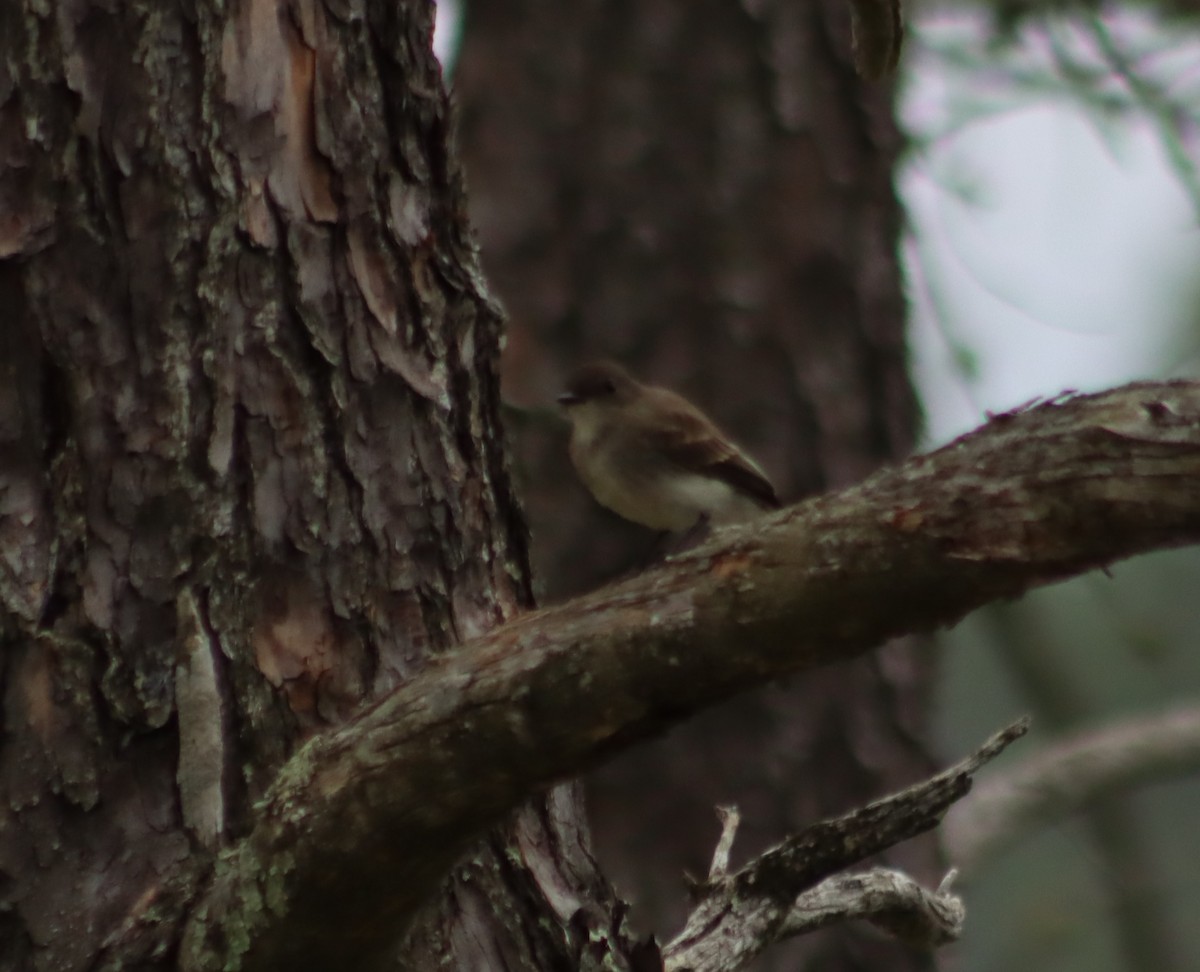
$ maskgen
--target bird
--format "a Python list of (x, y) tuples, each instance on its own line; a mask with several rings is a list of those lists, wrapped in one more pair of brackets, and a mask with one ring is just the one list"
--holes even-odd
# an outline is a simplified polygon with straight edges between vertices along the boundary
[(595, 361), (574, 371), (557, 401), (564, 409), (571, 426), (569, 456), (583, 483), (599, 503), (625, 519), (661, 532), (682, 533), (742, 521), (781, 505), (775, 490), (762, 468), (729, 439), (703, 412), (681, 395), (667, 389), (641, 383), (613, 361)]

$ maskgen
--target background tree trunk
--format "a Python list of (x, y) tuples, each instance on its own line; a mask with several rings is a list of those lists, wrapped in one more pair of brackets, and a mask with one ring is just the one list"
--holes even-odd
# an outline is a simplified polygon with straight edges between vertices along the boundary
[[(917, 415), (905, 368), (904, 305), (895, 251), (902, 216), (891, 183), (899, 140), (888, 88), (862, 82), (851, 65), (848, 10), (841, 2), (736, 4), (647, 0), (640, 4), (471, 3), (454, 84), (463, 112), (461, 135), (486, 267), (512, 314), (503, 371), (506, 398), (533, 410), (550, 403), (566, 369), (593, 356), (617, 356), (644, 378), (676, 387), (700, 403), (764, 463), (785, 499), (855, 481), (876, 465), (910, 450)], [(591, 778), (591, 803), (600, 851), (620, 888), (633, 890), (661, 935), (678, 926), (686, 906), (681, 872), (703, 873), (718, 829), (711, 807), (736, 802), (744, 812), (738, 850), (745, 855), (799, 825), (907, 783), (929, 769), (923, 731), (929, 664), (919, 645), (898, 644), (861, 662), (806, 676), (803, 684), (773, 688), (700, 717), (659, 744), (640, 748)], [(588, 587), (644, 558), (650, 538), (595, 506), (568, 468), (563, 431), (535, 418), (516, 426), (519, 472), (532, 522), (535, 572), (551, 599)], [(899, 968), (896, 944), (840, 931), (776, 956), (779, 967), (793, 968), (802, 949), (821, 949), (824, 968)], [(908, 845), (903, 864), (925, 879), (935, 878), (934, 844)]]

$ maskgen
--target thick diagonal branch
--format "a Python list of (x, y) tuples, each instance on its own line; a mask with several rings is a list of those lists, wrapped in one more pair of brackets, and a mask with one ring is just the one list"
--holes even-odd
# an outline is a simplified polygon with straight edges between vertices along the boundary
[(640, 576), (561, 605), (526, 615), (475, 641), (366, 711), (356, 722), (314, 740), (286, 764), (250, 835), (221, 863), (212, 888), (191, 922), (181, 961), (187, 969), (360, 967), (388, 943), (472, 838), (502, 818), (518, 801), (707, 706), (773, 678), (853, 656), (899, 634), (950, 624), (978, 605), (1142, 551), (1200, 540), (1200, 384), (1160, 382), (1060, 401), (996, 417), (980, 430), (932, 454), (920, 456), (837, 495), (820, 497), (725, 534)]

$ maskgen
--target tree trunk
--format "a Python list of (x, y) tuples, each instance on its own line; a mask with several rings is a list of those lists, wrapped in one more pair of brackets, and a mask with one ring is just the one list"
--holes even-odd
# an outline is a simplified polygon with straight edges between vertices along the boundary
[[(32, 1), (0, 8), (0, 456), (0, 637), (3, 643), (4, 738), (0, 748), (0, 966), (6, 969), (170, 968), (198, 960), (179, 951), (180, 930), (221, 849), (250, 831), (256, 802), (297, 744), (405, 679), (433, 657), (530, 605), (525, 525), (510, 488), (495, 389), (501, 318), (477, 267), (439, 67), (431, 54), (429, 3), (106, 3), (90, 0), (51, 7)], [(591, 909), (582, 929), (605, 919), (606, 890), (581, 846), (571, 789), (536, 805), (470, 855), (414, 941), (467, 967), (566, 968), (577, 965), (564, 915), (572, 892)], [(354, 957), (382, 936), (358, 914), (344, 917), (343, 934), (315, 936), (293, 968), (366, 967)], [(551, 902), (538, 881), (560, 889)]]
[[(509, 480), (496, 370), (502, 320), (478, 267), (426, 2), (236, 0), (230, 5), (28, 1), (0, 6), (0, 692), (0, 965), (4, 970), (458, 968), (528, 970), (661, 968), (658, 947), (637, 941), (593, 857), (575, 785), (514, 805), (711, 700), (1014, 591), (1130, 552), (1197, 537), (1200, 501), (1193, 493), (1200, 415), (1193, 387), (1143, 387), (997, 419), (988, 433), (805, 510), (786, 510), (767, 531), (712, 549), (569, 608), (531, 613), (527, 531)], [(647, 5), (677, 42), (706, 54), (678, 79), (725, 78), (708, 102), (677, 101), (711, 136), (692, 154), (656, 150), (656, 168), (709, 179), (658, 210), (660, 182), (626, 203), (630, 225), (595, 207), (569, 254), (585, 287), (580, 321), (625, 323), (588, 347), (654, 349), (658, 375), (709, 375), (716, 402), (792, 491), (845, 480), (905, 444), (913, 406), (902, 376), (888, 106), (853, 80), (831, 7), (701, 11), (729, 35), (672, 35), (672, 8)], [(903, 763), (920, 764), (921, 662), (901, 649), (768, 712), (806, 749), (795, 817), (881, 789)], [(981, 764), (1022, 731), (1018, 726), (955, 768), (889, 802), (909, 809), (893, 820), (877, 805), (814, 828), (749, 872), (717, 867), (702, 896), (714, 909), (752, 885), (760, 919), (779, 935), (795, 898), (855, 855), (932, 828)], [(663, 587), (674, 582), (675, 644), (646, 622), (622, 631), (637, 667), (610, 651), (580, 678), (579, 658), (605, 646), (554, 628), (564, 617), (603, 637), (640, 616), (621, 597), (644, 595), (659, 620)], [(1037, 449), (1039, 429), (1107, 461), (1053, 478), (1027, 449), (990, 449), (1008, 434)], [(618, 105), (588, 76), (601, 150), (636, 156), (644, 137), (612, 128), (645, 98)], [(849, 514), (870, 584), (839, 587), (837, 518)], [(703, 246), (679, 265), (658, 260), (677, 221)], [(630, 276), (628, 305), (614, 275), (588, 279), (610, 249)], [(910, 913), (887, 899), (867, 916), (895, 933)], [(713, 347), (682, 331), (650, 331), (648, 315), (692, 321)], [(865, 589), (891, 610), (853, 615), (841, 600)], [(933, 924), (926, 945), (953, 935), (962, 905), (942, 899), (950, 920)], [(649, 261), (671, 285), (657, 295), (631, 283)], [(716, 364), (743, 351), (761, 371), (750, 380)], [(1016, 451), (1027, 461), (1016, 481), (988, 458)], [(741, 60), (748, 35), (768, 42), (769, 64)], [(770, 427), (752, 435), (742, 417), (774, 403)], [(716, 614), (692, 610), (703, 577)], [(796, 409), (812, 436), (789, 442)], [(783, 718), (795, 704), (811, 708), (810, 723)], [(700, 657), (715, 679), (688, 681)], [(576, 189), (542, 173), (556, 196)], [(711, 792), (685, 795), (697, 814)], [(749, 955), (772, 934), (741, 942)]]
[[(863, 82), (851, 64), (848, 8), (841, 2), (735, 4), (649, 0), (637, 4), (471, 3), (454, 84), (463, 112), (462, 136), (485, 263), (513, 318), (503, 367), (506, 397), (529, 410), (550, 402), (566, 370), (586, 359), (609, 355), (627, 362), (640, 377), (677, 388), (696, 400), (764, 463), (785, 499), (845, 484), (911, 449), (917, 414), (905, 369), (904, 304), (895, 251), (902, 218), (891, 182), (900, 139), (893, 120), (890, 88)], [(904, 784), (928, 771), (923, 725), (930, 667), (921, 647), (906, 641), (880, 654), (733, 702), (622, 758), (591, 779), (591, 804), (602, 858), (662, 935), (675, 930), (687, 908), (682, 873), (702, 874), (717, 834), (713, 805), (736, 802), (742, 809), (739, 850), (750, 852), (803, 824)], [(596, 507), (567, 467), (562, 431), (535, 419), (516, 424), (516, 459), (532, 523), (535, 572), (551, 598), (585, 589), (644, 558), (649, 538)], [(921, 967), (927, 960), (860, 934), (837, 932), (778, 956), (779, 968), (792, 968), (816, 946), (827, 968)], [(936, 881), (933, 843), (906, 846), (901, 863)]]

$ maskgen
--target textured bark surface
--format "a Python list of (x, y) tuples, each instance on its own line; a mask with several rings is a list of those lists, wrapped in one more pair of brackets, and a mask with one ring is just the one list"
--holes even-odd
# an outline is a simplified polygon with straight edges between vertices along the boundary
[[(864, 83), (853, 67), (849, 6), (839, 0), (742, 4), (656, 0), (624, 4), (527, 2), (470, 4), (454, 84), (463, 113), (462, 140), (486, 267), (512, 318), (503, 367), (505, 396), (519, 406), (546, 406), (570, 367), (598, 355), (620, 358), (641, 378), (680, 390), (701, 405), (765, 466), (785, 500), (852, 482), (911, 449), (917, 414), (905, 371), (904, 304), (894, 249), (902, 217), (892, 189), (892, 166), (900, 145), (888, 87)], [(726, 802), (742, 806), (744, 848), (758, 849), (799, 825), (841, 811), (930, 770), (922, 736), (928, 664), (919, 649), (898, 645), (837, 674), (821, 673), (712, 713), (601, 773), (591, 784), (592, 816), (603, 858), (662, 936), (677, 928), (687, 904), (681, 872), (701, 870), (716, 834), (711, 807)], [(518, 473), (531, 518), (536, 579), (552, 599), (584, 590), (644, 559), (652, 538), (596, 508), (566, 463), (565, 436), (534, 416), (513, 424)], [(852, 946), (868, 968), (897, 961), (895, 946), (868, 936)], [(925, 880), (937, 878), (928, 843), (903, 860)]]
[[(474, 636), (528, 603), (524, 526), (511, 496), (496, 408), (499, 315), (483, 287), (467, 225), (439, 68), (431, 53), (429, 3), (289, 2), (29, 2), (0, 4), (0, 625), (4, 731), (0, 754), (0, 967), (68, 970), (131, 962), (173, 968), (179, 920), (218, 849), (248, 832), (255, 802), (296, 744), (397, 683), (462, 638)], [(509, 913), (507, 928), (546, 921), (556, 948), (564, 936), (530, 869), (549, 882), (577, 842), (555, 830), (563, 800), (522, 817), (502, 868), (493, 843), (475, 855)], [(485, 902), (469, 937), (446, 954), (486, 947), (485, 925), (497, 907)], [(443, 927), (460, 929), (462, 908)]]

